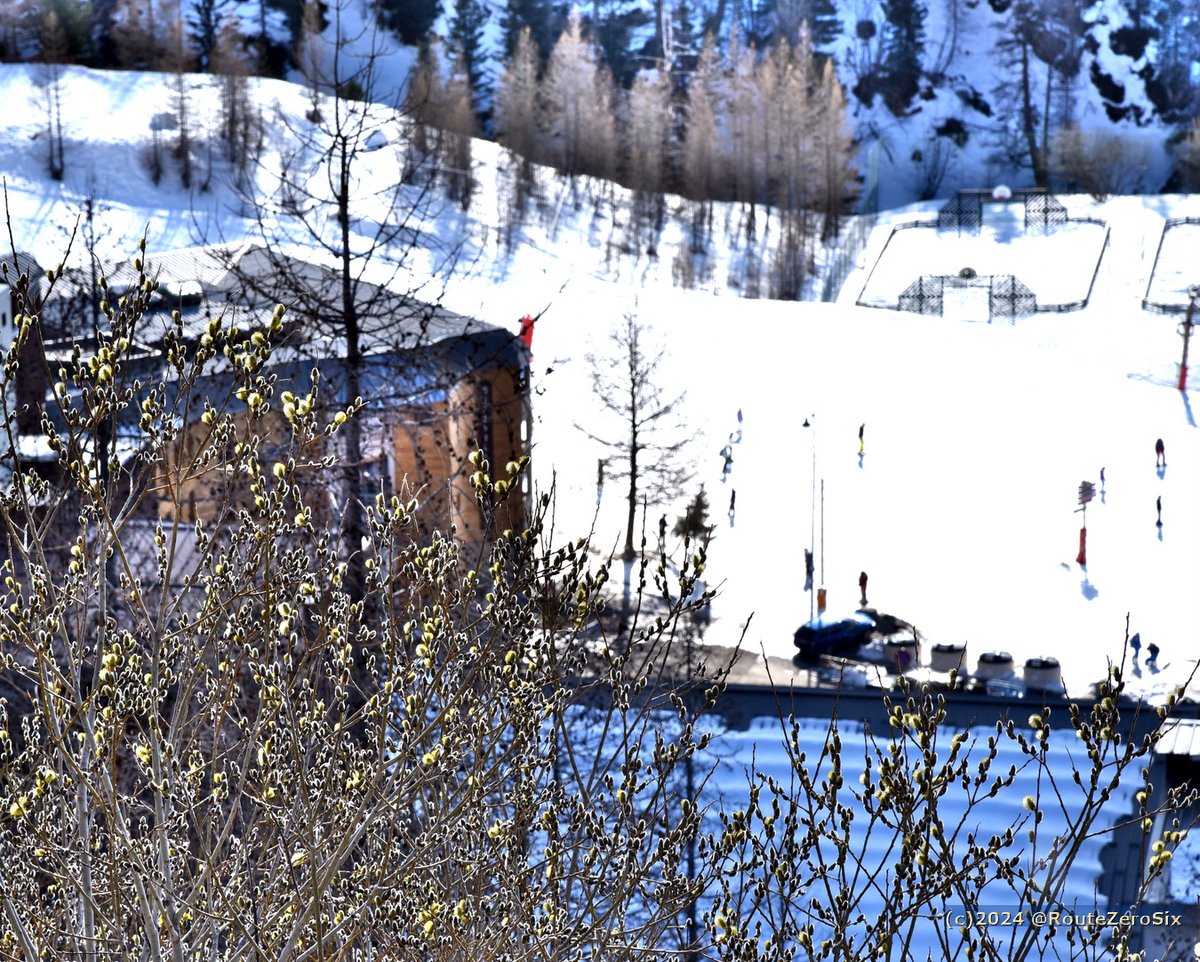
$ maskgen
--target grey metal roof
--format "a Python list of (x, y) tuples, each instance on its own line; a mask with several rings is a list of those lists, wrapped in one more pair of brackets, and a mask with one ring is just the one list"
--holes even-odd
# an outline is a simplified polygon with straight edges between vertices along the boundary
[(31, 292), (39, 301), (47, 282), (44, 270), (31, 253), (20, 250), (16, 251), (0, 249), (0, 283), (12, 288), (21, 274), (29, 275)]
[(1194, 758), (1200, 757), (1200, 720), (1186, 719), (1177, 719), (1164, 729), (1155, 747), (1155, 752), (1160, 755), (1188, 756)]
[[(288, 345), (298, 353), (329, 358), (345, 357), (342, 279), (340, 272), (290, 253), (282, 253), (259, 245), (240, 248), (214, 246), (189, 248), (146, 256), (147, 274), (158, 281), (164, 311), (146, 317), (138, 335), (141, 342), (156, 343), (171, 325), (169, 311), (177, 308), (181, 312), (185, 338), (200, 337), (210, 317), (225, 316), (245, 331), (267, 326), (277, 302), (287, 307)], [(505, 329), (450, 310), (411, 293), (394, 291), (389, 284), (368, 281), (357, 272), (351, 283), (360, 329), (360, 350), (366, 355), (406, 352), (431, 346), (448, 339), (484, 337), (493, 347), (499, 339), (512, 337)], [(110, 290), (121, 291), (135, 284), (139, 275), (131, 262), (122, 262), (105, 271)], [(377, 281), (393, 280), (385, 269)]]

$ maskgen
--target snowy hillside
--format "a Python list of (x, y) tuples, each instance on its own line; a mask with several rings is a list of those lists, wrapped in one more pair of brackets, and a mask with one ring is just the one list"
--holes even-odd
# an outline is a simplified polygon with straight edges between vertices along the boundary
[[(1191, 393), (1176, 391), (1179, 318), (1141, 310), (1166, 217), (1200, 216), (1200, 197), (1119, 198), (1103, 205), (1068, 197), (1071, 214), (1104, 220), (1112, 232), (1088, 309), (991, 324), (854, 307), (895, 220), (930, 216), (910, 209), (881, 218), (838, 304), (753, 301), (734, 296), (726, 286), (741, 252), (718, 248), (710, 276), (696, 291), (675, 287), (671, 261), (687, 241), (677, 226), (667, 229), (656, 257), (621, 251), (619, 192), (593, 194), (552, 179), (546, 211), (520, 228), (523, 242), (508, 250), (497, 242), (503, 205), (493, 168), (502, 160), (494, 144), (475, 143), (477, 187), (468, 207), (438, 204), (425, 211), (415, 252), (391, 251), (413, 279), (454, 309), (515, 329), (521, 314), (545, 310), (534, 339), (535, 475), (541, 487), (557, 484), (559, 533), (573, 536), (590, 530), (597, 502), (597, 447), (579, 427), (600, 431), (586, 358), (625, 312), (635, 312), (669, 349), (658, 375), (667, 395), (684, 390), (695, 476), (672, 503), (651, 506), (644, 526), (651, 545), (661, 513), (674, 520), (703, 483), (718, 527), (710, 553), (709, 583), (721, 589), (707, 641), (731, 644), (753, 613), (747, 644), (790, 656), (792, 631), (809, 617), (813, 599), (803, 589), (803, 548), (813, 545), (833, 613), (855, 607), (859, 572), (868, 571), (870, 603), (914, 622), (932, 641), (967, 641), (971, 660), (987, 649), (1061, 657), (1069, 686), (1090, 683), (1119, 652), (1129, 611), (1133, 630), (1162, 647), (1161, 671), (1142, 675), (1144, 688), (1161, 688), (1189, 671), (1197, 632), (1193, 599), (1200, 570), (1200, 445)], [(253, 233), (218, 160), (208, 192), (182, 190), (171, 167), (156, 186), (140, 161), (154, 117), (168, 108), (168, 91), (158, 75), (69, 70), (64, 79), (67, 177), (60, 183), (46, 178), (36, 68), (6, 65), (0, 68), (0, 158), (16, 244), (53, 265), (84, 196), (92, 192), (101, 208), (102, 253), (126, 256), (145, 229), (150, 253)], [(370, 236), (378, 195), (399, 180), (402, 125), (380, 114), (377, 147), (358, 158), (360, 239)], [(307, 105), (303, 88), (260, 81), (255, 94), (269, 119), (277, 109), (299, 124)], [(601, 491), (595, 543), (619, 547), (624, 506), (618, 483)], [(1075, 564), (1079, 527), (1075, 490), (1086, 479), (1101, 490), (1088, 512), (1088, 568)], [(1179, 302), (1193, 264), (1186, 249), (1165, 256), (1163, 298)], [(194, 116), (217, 110), (210, 78), (194, 80)], [(1042, 256), (1019, 234), (1005, 242), (1006, 263)], [(263, 178), (281, 154), (280, 124), (268, 125)], [(726, 482), (719, 451), (737, 430), (739, 409), (745, 419)], [(1093, 267), (1060, 250), (1063, 275)], [(929, 271), (923, 252), (910, 250), (912, 278)], [(1165, 440), (1168, 467), (1156, 472), (1152, 447)], [(438, 274), (452, 248), (462, 248), (452, 275)], [(737, 208), (718, 206), (716, 218), (737, 218)], [(1162, 498), (1162, 528), (1155, 527), (1155, 499)], [(970, 254), (984, 273), (989, 253)], [(864, 425), (865, 454), (858, 457), (859, 425)]]
[[(925, 29), (924, 64), (918, 93), (902, 116), (897, 116), (879, 95), (869, 100), (848, 94), (848, 108), (863, 144), (859, 157), (868, 203), (883, 210), (916, 199), (948, 196), (962, 188), (1033, 184), (1030, 169), (1013, 165), (1010, 153), (1020, 125), (1013, 106), (1021, 71), (998, 49), (1015, 14), (1008, 3), (943, 1), (929, 3)], [(1166, 140), (1179, 129), (1178, 117), (1163, 118), (1147, 95), (1147, 77), (1153, 77), (1157, 50), (1153, 43), (1140, 50), (1127, 49), (1120, 41), (1132, 18), (1121, 0), (1102, 0), (1088, 5), (1079, 28), (1076, 73), (1070, 78), (1054, 76), (1051, 129), (1070, 121), (1083, 129), (1109, 132), (1124, 142), (1123, 193), (1155, 193), (1167, 181), (1172, 165)], [(877, 24), (875, 39), (859, 40), (847, 5), (841, 5), (843, 34), (832, 47), (842, 82), (849, 91), (859, 86), (865, 67), (883, 56), (879, 48), (886, 23), (880, 4), (868, 4), (856, 17)], [(1032, 100), (1044, 108), (1049, 67), (1032, 56)]]

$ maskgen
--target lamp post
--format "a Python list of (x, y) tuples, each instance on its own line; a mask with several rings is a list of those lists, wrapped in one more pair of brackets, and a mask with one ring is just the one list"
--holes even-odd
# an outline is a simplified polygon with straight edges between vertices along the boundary
[(1078, 502), (1080, 506), (1077, 511), (1083, 513), (1083, 520), (1080, 535), (1079, 549), (1076, 560), (1082, 567), (1086, 567), (1086, 505), (1094, 498), (1095, 488), (1091, 482), (1084, 481), (1079, 484), (1078, 497)]
[(1189, 341), (1194, 324), (1193, 318), (1196, 302), (1200, 295), (1200, 286), (1192, 285), (1187, 291), (1189, 300), (1185, 319), (1180, 326), (1180, 333), (1183, 338), (1183, 350), (1178, 385), (1178, 390), (1183, 391), (1187, 390)]

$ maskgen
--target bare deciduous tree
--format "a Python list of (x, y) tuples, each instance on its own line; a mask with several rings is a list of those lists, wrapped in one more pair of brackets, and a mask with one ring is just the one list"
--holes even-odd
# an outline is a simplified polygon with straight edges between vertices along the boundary
[[(709, 741), (692, 723), (723, 687), (717, 676), (686, 705), (673, 692), (665, 647), (693, 602), (656, 609), (637, 645), (610, 636), (600, 651), (589, 634), (602, 628), (607, 568), (592, 569), (583, 543), (564, 550), (546, 540), (547, 499), (527, 530), (498, 533), (482, 565), (447, 538), (416, 538), (413, 503), (380, 495), (364, 512), (364, 594), (351, 586), (335, 532), (323, 527), (303, 474), (341, 471), (326, 459), (347, 419), (319, 416), (318, 383), (304, 396), (277, 394), (272, 352), (291, 324), (281, 307), (250, 332), (216, 316), (193, 348), (176, 316), (166, 323), (162, 369), (132, 346), (156, 294), (149, 266), (138, 257), (131, 291), (119, 303), (103, 301), (100, 343), (61, 372), (43, 435), (62, 458), (52, 480), (19, 463), (4, 492), (0, 634), (6, 700), (0, 720), (1, 870), (0, 954), (39, 959), (222, 959), (532, 958), (561, 954), (628, 958), (673, 939), (683, 915), (717, 873), (683, 857), (703, 825), (697, 805), (681, 811), (670, 786), (680, 766)], [(184, 494), (189, 484), (215, 472), (233, 479), (228, 500), (209, 518), (189, 519)], [(521, 462), (474, 479), (481, 503), (501, 503), (527, 467)], [(138, 443), (132, 460), (96, 442), (109, 418)], [(19, 296), (18, 342), (38, 337), (38, 323)], [(667, 593), (686, 598), (698, 573), (690, 562)], [(210, 393), (218, 360), (231, 397)], [(12, 377), (18, 345), (4, 359), (4, 379)], [(374, 682), (357, 688), (363, 660)]]
[(1103, 201), (1114, 195), (1137, 191), (1150, 160), (1149, 146), (1115, 132), (1101, 131), (1082, 131), (1077, 124), (1067, 124), (1059, 129), (1052, 138), (1052, 171), (1062, 188), (1070, 192), (1084, 191), (1098, 201)]
[(610, 433), (598, 433), (593, 428), (580, 425), (588, 437), (604, 446), (611, 454), (612, 476), (626, 480), (628, 512), (623, 557), (627, 560), (636, 557), (635, 540), (638, 510), (644, 501), (653, 506), (665, 496), (674, 496), (690, 475), (682, 457), (691, 438), (681, 420), (684, 393), (670, 398), (659, 386), (656, 373), (666, 349), (654, 344), (649, 328), (633, 314), (627, 314), (611, 334), (608, 354), (588, 354), (593, 389), (602, 408), (612, 416), (613, 425)]

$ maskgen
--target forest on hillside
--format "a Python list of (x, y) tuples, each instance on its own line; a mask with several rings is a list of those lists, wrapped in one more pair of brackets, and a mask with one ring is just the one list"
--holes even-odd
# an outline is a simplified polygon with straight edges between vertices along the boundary
[(840, 212), (944, 196), (954, 189), (1008, 180), (1101, 197), (1116, 193), (1200, 190), (1200, 13), (1190, 0), (731, 0), (598, 0), (578, 6), (555, 0), (42, 0), (9, 0), (0, 9), (0, 60), (301, 79), (345, 98), (371, 98), (371, 79), (315, 51), (362, 38), (343, 13), (352, 6), (390, 41), (416, 50), (404, 108), (431, 133), (429, 142), (444, 155), (452, 138), (492, 137), (518, 156), (527, 182), (531, 163), (619, 183), (638, 193), (638, 218), (661, 224), (664, 191), (698, 202), (737, 201), (780, 211), (805, 211), (825, 238), (835, 233)]

